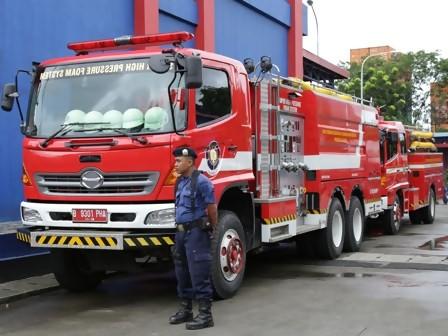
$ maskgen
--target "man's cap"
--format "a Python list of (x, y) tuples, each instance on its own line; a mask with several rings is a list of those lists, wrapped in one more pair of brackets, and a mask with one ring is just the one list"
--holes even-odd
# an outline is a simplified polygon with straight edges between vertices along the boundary
[(176, 157), (183, 156), (187, 157), (191, 157), (195, 159), (197, 158), (197, 154), (196, 153), (192, 148), (186, 146), (182, 146), (177, 148), (173, 151), (173, 155)]

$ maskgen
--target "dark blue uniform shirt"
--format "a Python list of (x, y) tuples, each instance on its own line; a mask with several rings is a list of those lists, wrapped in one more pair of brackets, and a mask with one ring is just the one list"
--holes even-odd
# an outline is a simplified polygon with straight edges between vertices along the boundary
[[(196, 192), (191, 190), (191, 177), (187, 177), (181, 176), (176, 195), (176, 223), (184, 223), (196, 220), (206, 216), (206, 211), (207, 205), (215, 203), (214, 190), (213, 185), (209, 179), (202, 174), (199, 174), (196, 187)], [(193, 214), (191, 197), (195, 197), (195, 209)]]

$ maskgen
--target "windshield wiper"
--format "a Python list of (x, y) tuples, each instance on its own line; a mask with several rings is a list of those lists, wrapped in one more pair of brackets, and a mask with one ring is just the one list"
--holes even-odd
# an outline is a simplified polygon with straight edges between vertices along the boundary
[[(109, 128), (92, 128), (86, 129), (72, 130), (75, 132), (79, 132), (98, 131), (98, 132), (105, 131), (114, 131), (119, 134), (124, 135), (131, 139), (136, 141), (144, 145), (148, 143), (147, 139), (143, 137), (132, 134), (127, 132), (120, 128), (111, 128), (107, 127)], [(86, 123), (89, 125), (95, 124), (93, 123)], [(109, 124), (107, 123), (96, 123), (99, 124)]]
[(72, 127), (75, 126), (84, 126), (88, 125), (105, 124), (109, 124), (107, 123), (102, 122), (96, 123), (82, 123), (76, 122), (78, 123), (69, 123), (61, 125), (61, 127), (47, 138), (43, 141), (40, 144), (41, 147), (46, 148), (51, 140), (57, 137), (58, 136), (62, 136), (73, 130)]
[(73, 123), (63, 124), (57, 131), (50, 135), (50, 136), (40, 143), (41, 147), (46, 148), (51, 140), (58, 136), (62, 136), (66, 134), (71, 131), (76, 132), (100, 131), (112, 130), (122, 135), (129, 137), (129, 138), (138, 142), (143, 145), (147, 144), (148, 142), (146, 138), (131, 134), (119, 128), (99, 128), (77, 129), (73, 129), (72, 126), (84, 126), (101, 125), (105, 125), (110, 124), (107, 122), (99, 122), (95, 123)]
[(118, 128), (100, 128), (102, 129), (98, 129), (98, 131), (105, 131), (111, 130), (123, 135), (127, 136), (129, 138), (138, 142), (143, 145), (147, 144), (148, 142), (148, 140), (144, 137), (138, 136), (127, 132), (122, 129)]

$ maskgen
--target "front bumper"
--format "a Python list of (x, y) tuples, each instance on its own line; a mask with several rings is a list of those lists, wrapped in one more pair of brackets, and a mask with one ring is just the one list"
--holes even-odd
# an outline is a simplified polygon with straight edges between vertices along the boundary
[(112, 231), (83, 231), (51, 229), (44, 229), (40, 227), (31, 227), (27, 228), (21, 228), (17, 230), (17, 239), (28, 244), (32, 247), (55, 248), (89, 249), (104, 250), (132, 250), (139, 249), (168, 248), (174, 245), (174, 233), (153, 234)]
[[(165, 224), (145, 223), (145, 219), (151, 212), (170, 209), (174, 209), (174, 203), (159, 203), (137, 204), (105, 204), (101, 203), (95, 204), (55, 203), (21, 202), (22, 214), (22, 221), (24, 225), (31, 226), (52, 227), (72, 229), (77, 229), (81, 228), (87, 231), (94, 229), (109, 230), (137, 230), (160, 229), (171, 229), (175, 230), (174, 216), (171, 221)], [(105, 209), (108, 214), (108, 219), (107, 223), (73, 223), (72, 218), (72, 209), (83, 209), (81, 208), (96, 209)], [(40, 220), (28, 221), (23, 218), (23, 207), (32, 210), (39, 214)], [(121, 215), (127, 215), (128, 219), (125, 220)]]

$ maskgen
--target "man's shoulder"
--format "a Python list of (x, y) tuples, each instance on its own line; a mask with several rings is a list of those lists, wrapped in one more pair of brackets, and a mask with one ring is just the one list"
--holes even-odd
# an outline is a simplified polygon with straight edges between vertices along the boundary
[(211, 180), (203, 173), (200, 173), (198, 176), (198, 184), (202, 184), (206, 183), (208, 184), (212, 184)]

